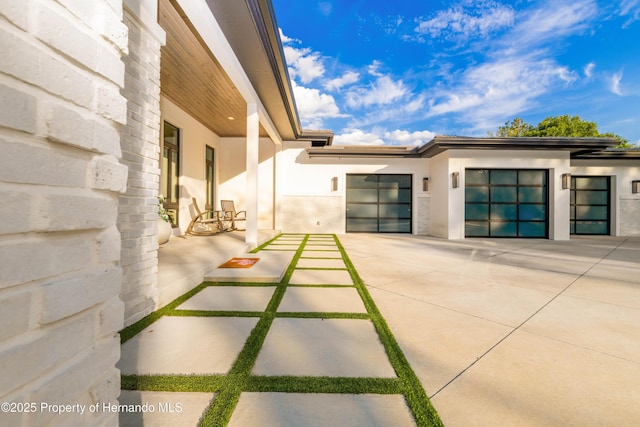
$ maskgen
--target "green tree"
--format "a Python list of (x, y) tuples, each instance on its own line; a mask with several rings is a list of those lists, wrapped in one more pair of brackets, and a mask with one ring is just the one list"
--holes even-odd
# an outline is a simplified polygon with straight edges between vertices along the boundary
[(495, 134), (493, 132), (489, 132), (489, 136), (506, 137), (518, 137), (527, 136), (527, 133), (533, 130), (533, 126), (525, 122), (522, 118), (516, 117), (512, 121), (508, 121), (502, 126), (500, 126)]
[(578, 116), (562, 115), (564, 116), (551, 116), (544, 119), (536, 126), (532, 126), (520, 118), (514, 118), (511, 122), (507, 121), (504, 126), (500, 126), (495, 134), (489, 131), (489, 136), (508, 137), (516, 137), (520, 136), (529, 137), (603, 137), (614, 138), (620, 141), (618, 148), (631, 148), (632, 146), (627, 140), (616, 134), (610, 132), (604, 133), (599, 132), (597, 124), (594, 122), (584, 120)]

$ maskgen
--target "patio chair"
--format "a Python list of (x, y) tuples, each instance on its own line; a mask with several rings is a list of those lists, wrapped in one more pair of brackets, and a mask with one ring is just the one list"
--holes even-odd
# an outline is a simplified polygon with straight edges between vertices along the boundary
[(199, 208), (195, 197), (193, 197), (192, 202), (196, 215), (194, 216), (186, 230), (186, 234), (199, 235), (213, 235), (218, 233), (222, 230), (219, 211), (201, 211)]
[(242, 221), (246, 221), (246, 211), (241, 211), (237, 212), (235, 209), (234, 200), (221, 200), (222, 217), (224, 221), (231, 221), (231, 226), (227, 231), (237, 230), (241, 231), (245, 229), (238, 229), (235, 222)]

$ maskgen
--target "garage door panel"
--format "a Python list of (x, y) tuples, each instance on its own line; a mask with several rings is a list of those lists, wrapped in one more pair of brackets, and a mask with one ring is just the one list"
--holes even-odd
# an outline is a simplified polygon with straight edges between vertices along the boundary
[(492, 204), (491, 207), (491, 213), (490, 220), (517, 220), (517, 205), (511, 204)]
[(517, 228), (517, 222), (513, 221), (514, 222), (498, 222), (492, 221), (490, 224), (490, 228), (491, 236), (496, 237), (518, 237)]
[(546, 237), (546, 224), (542, 222), (529, 222), (521, 221), (519, 224), (519, 237), (537, 237), (542, 238)]
[(513, 203), (517, 202), (517, 188), (513, 187), (491, 187), (490, 191), (491, 199), (492, 203)]
[(465, 218), (470, 221), (479, 220), (489, 220), (489, 204), (467, 204), (465, 208)]
[(347, 218), (378, 218), (378, 210), (377, 205), (365, 204), (347, 204)]
[(349, 202), (354, 203), (377, 203), (378, 198), (377, 194), (370, 189), (351, 189), (349, 196)]
[(386, 174), (347, 174), (346, 201), (346, 232), (411, 232), (412, 206), (412, 176), (405, 174), (400, 175)]
[(380, 230), (381, 232), (400, 233), (409, 233), (411, 230), (411, 224), (409, 219), (400, 220), (396, 220), (380, 219), (379, 224)]
[(520, 170), (494, 169), (483, 170), (475, 169), (466, 169), (465, 174), (465, 237), (546, 237), (548, 233), (548, 188), (547, 184), (548, 174), (547, 170), (533, 169)]
[(519, 210), (518, 219), (521, 221), (544, 221), (546, 218), (546, 205), (524, 205), (519, 205)]
[(465, 194), (465, 198), (466, 202), (489, 202), (489, 187), (467, 187), (467, 190)]
[(572, 234), (599, 235), (608, 235), (610, 231), (609, 215), (610, 217), (610, 177), (606, 176), (575, 176), (571, 178), (570, 217)]

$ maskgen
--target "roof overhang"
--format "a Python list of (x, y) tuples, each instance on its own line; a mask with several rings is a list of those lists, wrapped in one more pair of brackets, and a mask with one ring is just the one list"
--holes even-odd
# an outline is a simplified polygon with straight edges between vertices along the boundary
[(282, 139), (287, 140), (307, 140), (320, 144), (328, 145), (332, 143), (333, 135), (332, 131), (312, 131), (302, 129), (298, 114), (276, 19), (271, 0), (236, 0), (232, 1), (206, 0), (208, 5), (259, 97)]
[(579, 158), (600, 152), (619, 143), (615, 138), (562, 138), (550, 137), (484, 138), (449, 136), (436, 136), (429, 142), (419, 147), (389, 146), (337, 146), (321, 148), (311, 147), (306, 150), (310, 157), (329, 157), (333, 156), (344, 157), (390, 157), (413, 158), (430, 158), (449, 150), (523, 150), (546, 151), (569, 151), (572, 158)]

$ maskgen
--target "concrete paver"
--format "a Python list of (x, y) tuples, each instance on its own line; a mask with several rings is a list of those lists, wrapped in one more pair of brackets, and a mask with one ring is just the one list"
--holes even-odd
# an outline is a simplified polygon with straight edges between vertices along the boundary
[(341, 377), (396, 377), (395, 373), (388, 360), (385, 351), (371, 322), (367, 320), (351, 319), (325, 319), (275, 318), (251, 373), (258, 375), (334, 376)]
[(314, 268), (337, 269), (346, 269), (346, 265), (342, 259), (327, 259), (305, 258), (300, 258), (296, 266), (298, 268)]
[(344, 270), (295, 270), (289, 282), (291, 285), (341, 285), (352, 286), (353, 282), (348, 271)]
[(123, 344), (121, 351), (121, 358), (117, 365), (123, 374), (211, 374), (228, 372), (233, 362), (237, 357), (251, 331), (257, 322), (257, 318), (193, 317), (163, 317)]
[(270, 286), (268, 287), (254, 286), (247, 287), (233, 286), (208, 286), (176, 308), (182, 310), (197, 310), (220, 311), (264, 311), (266, 308), (274, 292), (275, 288)]
[(338, 251), (327, 251), (307, 250), (303, 250), (302, 254), (301, 256), (305, 258), (325, 258), (342, 259), (342, 254)]
[(301, 287), (289, 287), (286, 292), (278, 308), (278, 312), (337, 312), (360, 313), (366, 313), (366, 309), (356, 289), (351, 287), (347, 288)]
[(209, 405), (215, 395), (210, 393), (184, 392), (130, 391), (122, 390), (119, 400), (120, 405), (147, 405), (146, 408), (153, 408), (153, 411), (119, 412), (119, 427), (134, 427), (147, 426), (160, 427), (195, 426)]
[(415, 423), (401, 395), (373, 395), (369, 394), (357, 395), (322, 394), (268, 393), (242, 393), (229, 425), (233, 427), (248, 427), (269, 426), (290, 427), (309, 426), (345, 426), (360, 427), (383, 426), (414, 426)]

